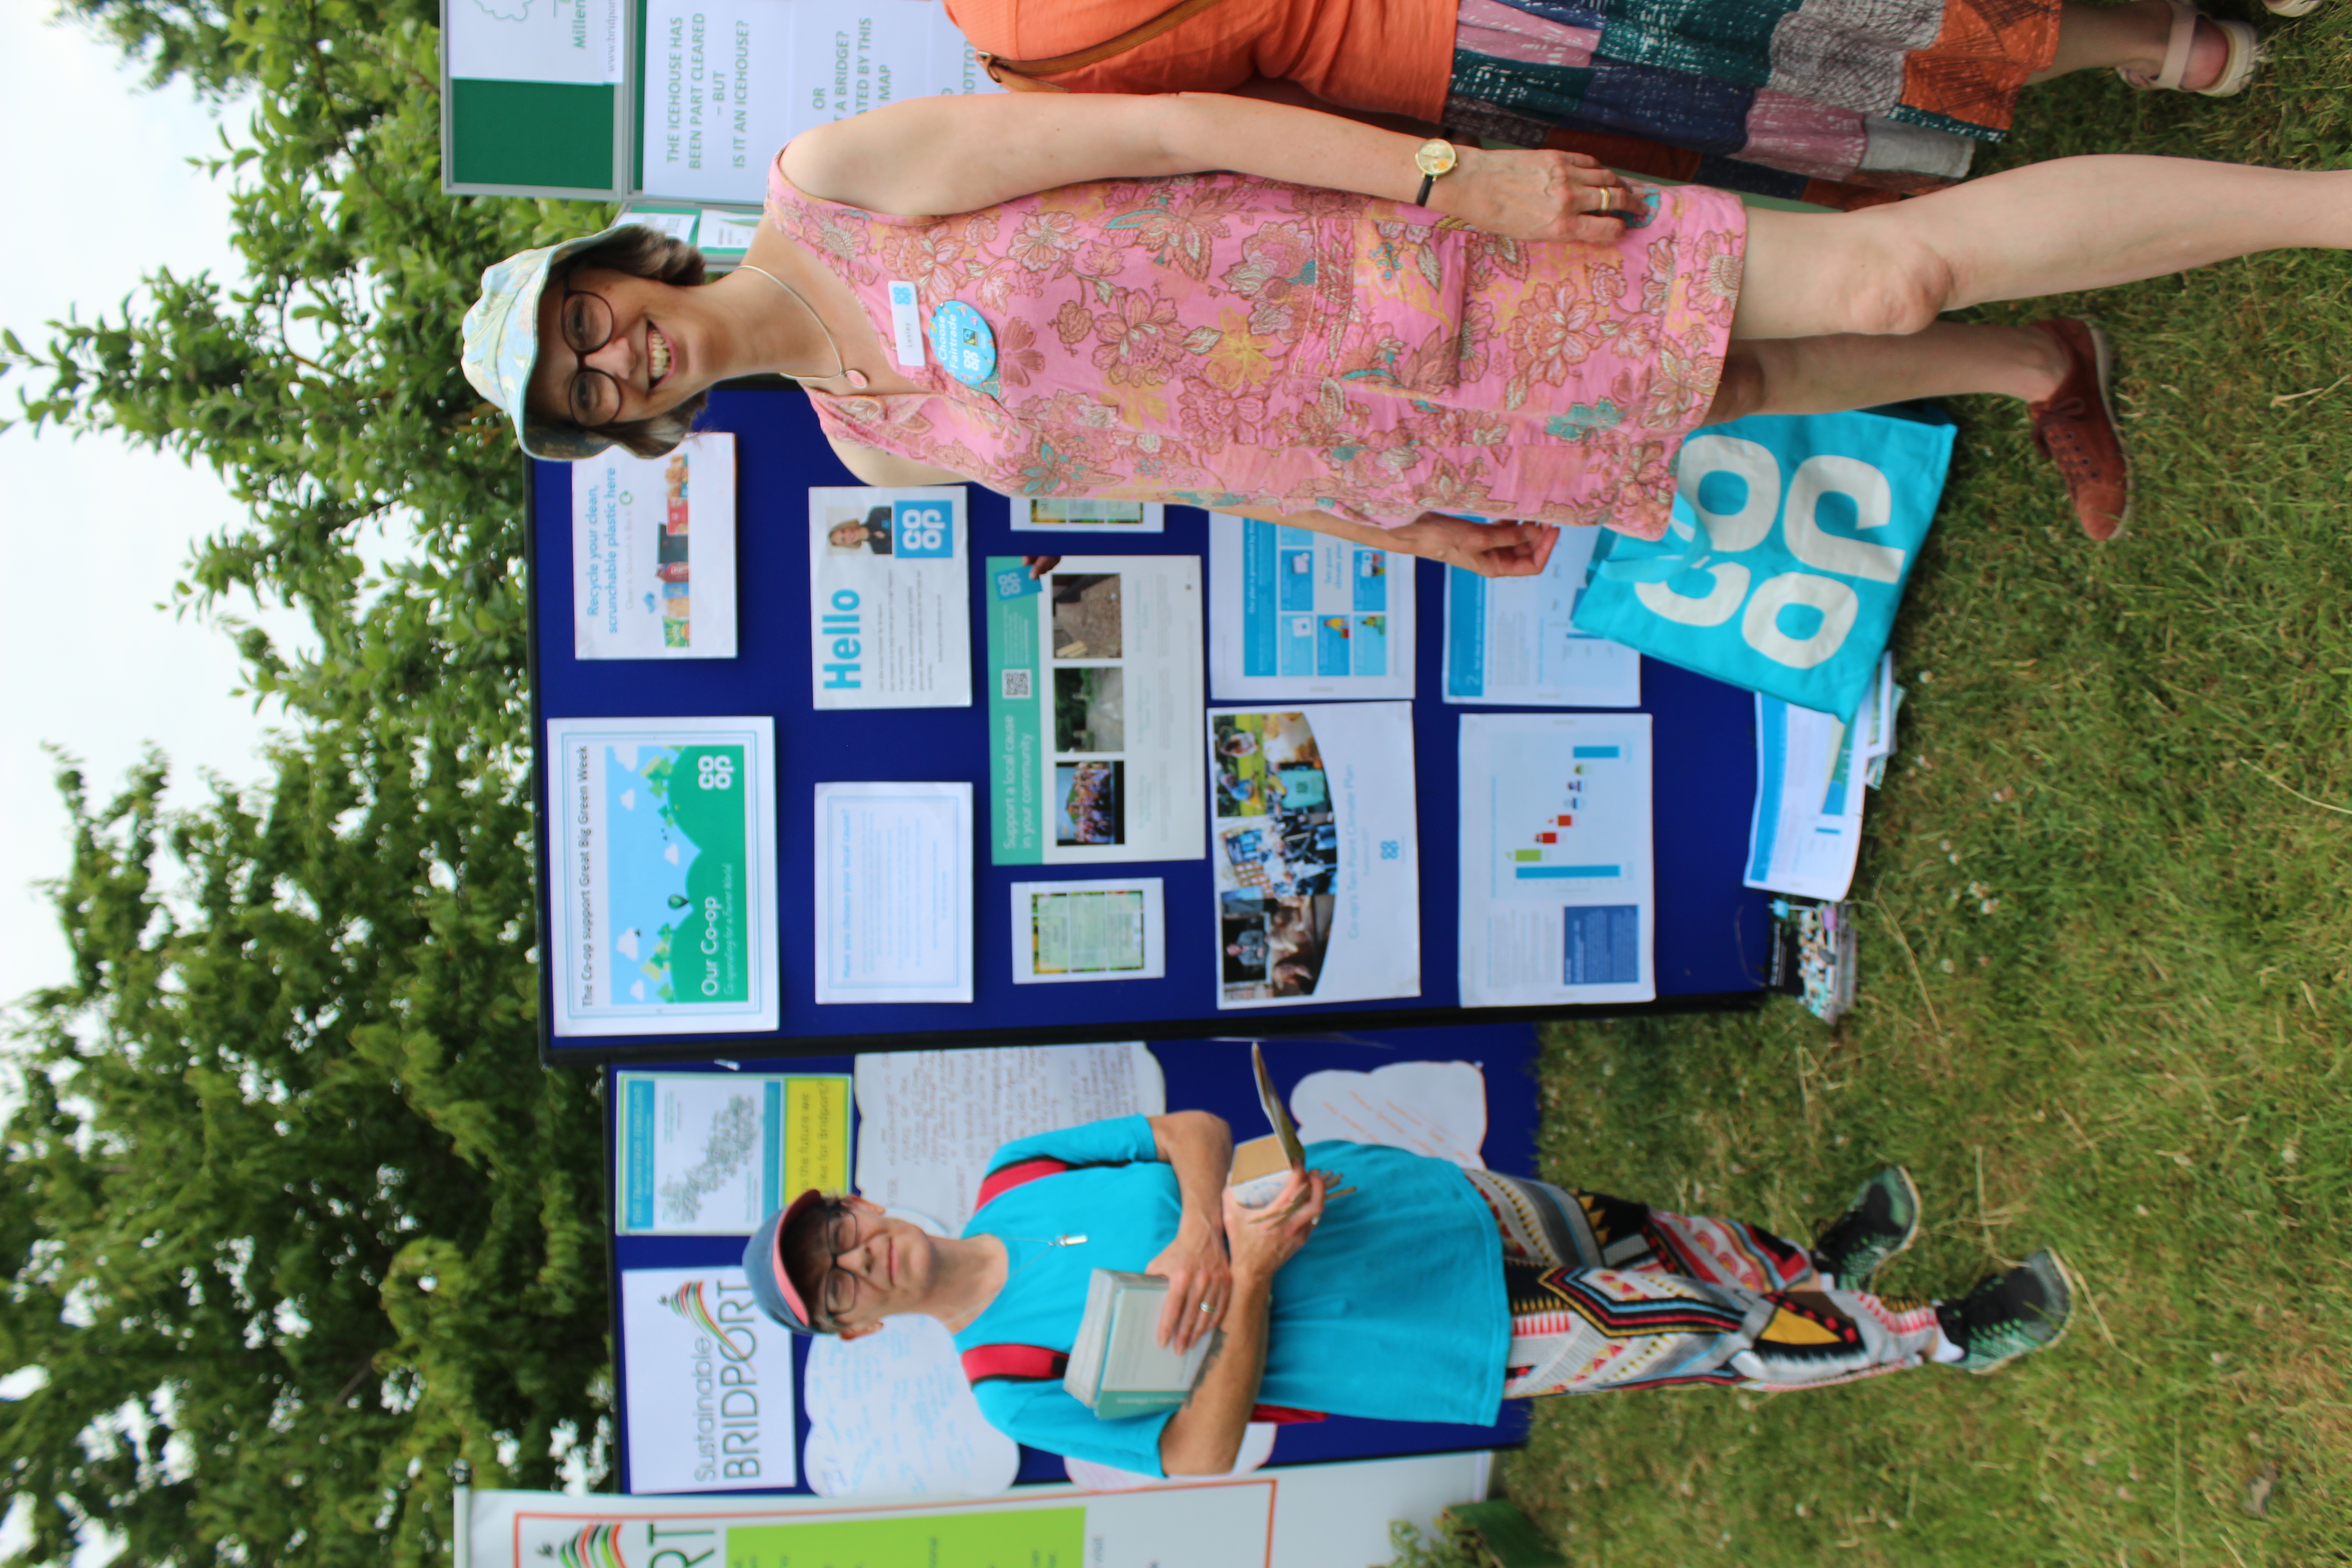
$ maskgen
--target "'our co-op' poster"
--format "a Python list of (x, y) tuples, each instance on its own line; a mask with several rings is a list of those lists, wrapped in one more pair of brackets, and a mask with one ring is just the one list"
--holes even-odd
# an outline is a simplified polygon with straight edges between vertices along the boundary
[(776, 1029), (780, 1017), (777, 943), (771, 911), (777, 906), (772, 720), (749, 718), (553, 719), (548, 725), (555, 1008), (552, 1029), (559, 1036), (758, 1031)]

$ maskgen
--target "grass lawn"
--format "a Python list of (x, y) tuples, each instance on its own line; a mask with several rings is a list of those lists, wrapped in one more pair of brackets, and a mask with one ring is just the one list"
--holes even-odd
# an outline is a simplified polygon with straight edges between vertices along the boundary
[[(1967, 404), (1954, 479), (1897, 636), (1903, 747), (1873, 810), (1856, 897), (1864, 914), (1863, 1005), (1834, 1032), (1782, 1001), (1756, 1015), (1559, 1027), (1543, 1068), (1546, 1173), (1553, 1180), (1751, 1218), (1805, 1238), (1880, 1164), (1906, 1163), (1922, 1188), (1929, 1230), (1879, 1281), (1893, 1293), (1949, 1293), (2042, 1244), (2056, 1244), (2089, 1288), (2064, 1343), (1988, 1379), (1932, 1370), (1772, 1399), (1703, 1390), (1550, 1401), (1504, 1482), (1577, 1563), (2282, 1564), (2352, 1560), (2352, 257), (2300, 253), (2155, 281), (2080, 300), (2116, 334), (2138, 490), (2132, 533), (2105, 549), (2082, 540), (2015, 405)], [(2108, 76), (2032, 91), (2000, 163), (2119, 150), (2352, 167), (2352, 5), (2264, 28), (2277, 53), (2243, 99), (2131, 94)], [(2248, 1484), (2270, 1464), (2278, 1476), (2261, 1517), (2247, 1511)]]

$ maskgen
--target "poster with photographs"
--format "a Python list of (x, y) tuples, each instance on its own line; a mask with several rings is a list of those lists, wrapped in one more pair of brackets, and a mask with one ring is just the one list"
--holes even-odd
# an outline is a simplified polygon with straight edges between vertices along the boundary
[(1414, 765), (1409, 702), (1370, 702), (1210, 712), (1207, 725), (1221, 1009), (1414, 996), (1420, 994)]
[(1130, 533), (1155, 533), (1164, 531), (1164, 507), (1159, 503), (1081, 498), (1045, 498), (1013, 497), (1008, 501), (1009, 526), (1014, 531), (1112, 531)]
[(1210, 681), (1213, 699), (1253, 701), (1409, 699), (1414, 696), (1415, 583), (1413, 557), (1300, 529), (1213, 511), (1210, 514)]
[(965, 495), (962, 486), (908, 489), (815, 487), (808, 491), (813, 701), (817, 710), (971, 706), (971, 699)]
[(736, 513), (734, 436), (708, 431), (689, 437), (666, 458), (637, 458), (616, 447), (572, 465), (574, 657), (581, 659), (732, 658), (737, 654)]
[(993, 864), (1024, 865), (1198, 858), (1202, 852), (1202, 784), (1192, 741), (1203, 708), (1200, 565), (1196, 557), (1071, 557), (1039, 579), (1016, 557), (990, 557), (986, 564)]

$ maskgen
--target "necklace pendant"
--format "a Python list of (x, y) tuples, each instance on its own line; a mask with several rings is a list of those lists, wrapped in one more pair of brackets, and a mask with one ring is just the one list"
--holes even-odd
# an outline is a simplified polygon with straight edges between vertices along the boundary
[(1058, 1246), (1070, 1246), (1086, 1244), (1088, 1238), (1085, 1234), (1072, 1236), (1066, 1235), (1054, 1237), (1050, 1245)]
[(854, 390), (864, 390), (870, 384), (870, 378), (864, 372), (855, 369), (845, 371), (845, 379), (849, 386)]

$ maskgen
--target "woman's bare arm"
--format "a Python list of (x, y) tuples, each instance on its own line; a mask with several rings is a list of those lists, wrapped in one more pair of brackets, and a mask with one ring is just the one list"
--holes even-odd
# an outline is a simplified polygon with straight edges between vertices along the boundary
[(1435, 512), (1424, 512), (1414, 521), (1391, 530), (1368, 527), (1318, 510), (1285, 514), (1272, 510), (1232, 507), (1218, 509), (1233, 515), (1309, 530), (1364, 545), (1422, 556), (1490, 577), (1541, 574), (1559, 535), (1557, 525), (1535, 522), (1481, 522)]
[[(1129, 95), (1014, 93), (908, 99), (803, 132), (783, 152), (783, 173), (803, 193), (874, 212), (906, 216), (953, 215), (1078, 182), (1223, 170), (1335, 190), (1411, 202), (1420, 187), (1414, 137), (1339, 116), (1279, 103), (1215, 94)], [(1614, 241), (1617, 220), (1581, 216), (1625, 201), (1618, 177), (1580, 154), (1544, 151), (1487, 151), (1464, 144), (1459, 167), (1433, 185), (1431, 209), (1511, 237)]]

